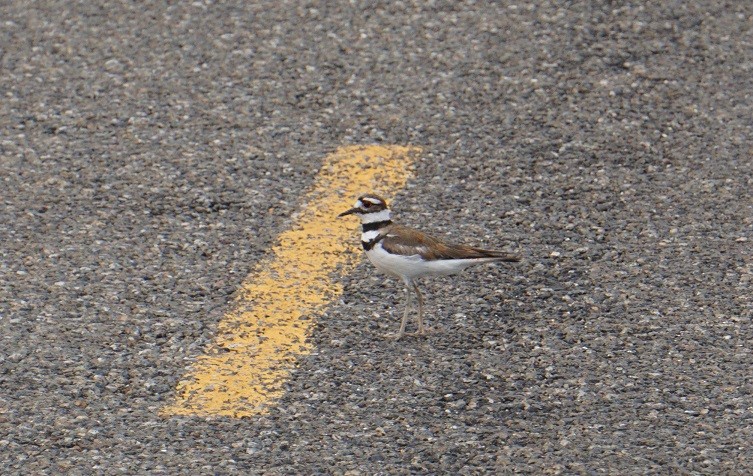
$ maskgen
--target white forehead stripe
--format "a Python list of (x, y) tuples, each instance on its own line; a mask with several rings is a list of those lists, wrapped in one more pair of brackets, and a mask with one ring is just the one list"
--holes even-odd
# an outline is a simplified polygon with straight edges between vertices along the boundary
[(374, 205), (382, 204), (383, 202), (380, 200), (375, 198), (369, 197), (363, 197), (362, 200), (364, 200)]

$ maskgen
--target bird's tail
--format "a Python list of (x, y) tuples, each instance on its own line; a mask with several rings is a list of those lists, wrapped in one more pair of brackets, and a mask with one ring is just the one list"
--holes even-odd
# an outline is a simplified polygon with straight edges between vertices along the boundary
[(486, 249), (472, 248), (477, 253), (479, 258), (492, 258), (496, 261), (509, 262), (520, 262), (522, 258), (518, 255), (513, 253), (495, 250), (484, 250)]

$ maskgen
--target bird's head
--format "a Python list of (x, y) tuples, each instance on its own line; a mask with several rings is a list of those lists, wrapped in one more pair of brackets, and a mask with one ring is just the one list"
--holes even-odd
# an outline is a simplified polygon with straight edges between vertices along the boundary
[(391, 213), (387, 205), (386, 200), (379, 196), (374, 194), (367, 194), (359, 197), (353, 208), (339, 214), (338, 217), (354, 214), (360, 218), (363, 224), (385, 221), (389, 221), (391, 217)]

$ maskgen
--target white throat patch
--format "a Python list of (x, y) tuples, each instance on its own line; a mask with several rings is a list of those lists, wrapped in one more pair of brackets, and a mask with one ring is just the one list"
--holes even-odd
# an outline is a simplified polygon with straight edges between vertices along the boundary
[(372, 213), (362, 214), (360, 217), (363, 224), (373, 223), (377, 222), (386, 221), (391, 219), (391, 213), (389, 209), (385, 209), (378, 212)]

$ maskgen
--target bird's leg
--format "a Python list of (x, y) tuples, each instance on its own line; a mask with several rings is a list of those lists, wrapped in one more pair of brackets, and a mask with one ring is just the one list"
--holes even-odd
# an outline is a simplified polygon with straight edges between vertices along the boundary
[(400, 339), (405, 333), (405, 329), (407, 321), (408, 314), (410, 309), (411, 293), (411, 288), (412, 282), (406, 282), (407, 288), (407, 296), (405, 305), (405, 309), (398, 334), (397, 335), (396, 340)]
[(422, 336), (425, 332), (425, 328), (423, 322), (423, 304), (424, 304), (422, 295), (418, 287), (416, 282), (413, 282), (413, 288), (418, 298), (419, 307), (418, 312), (418, 329), (417, 334)]

